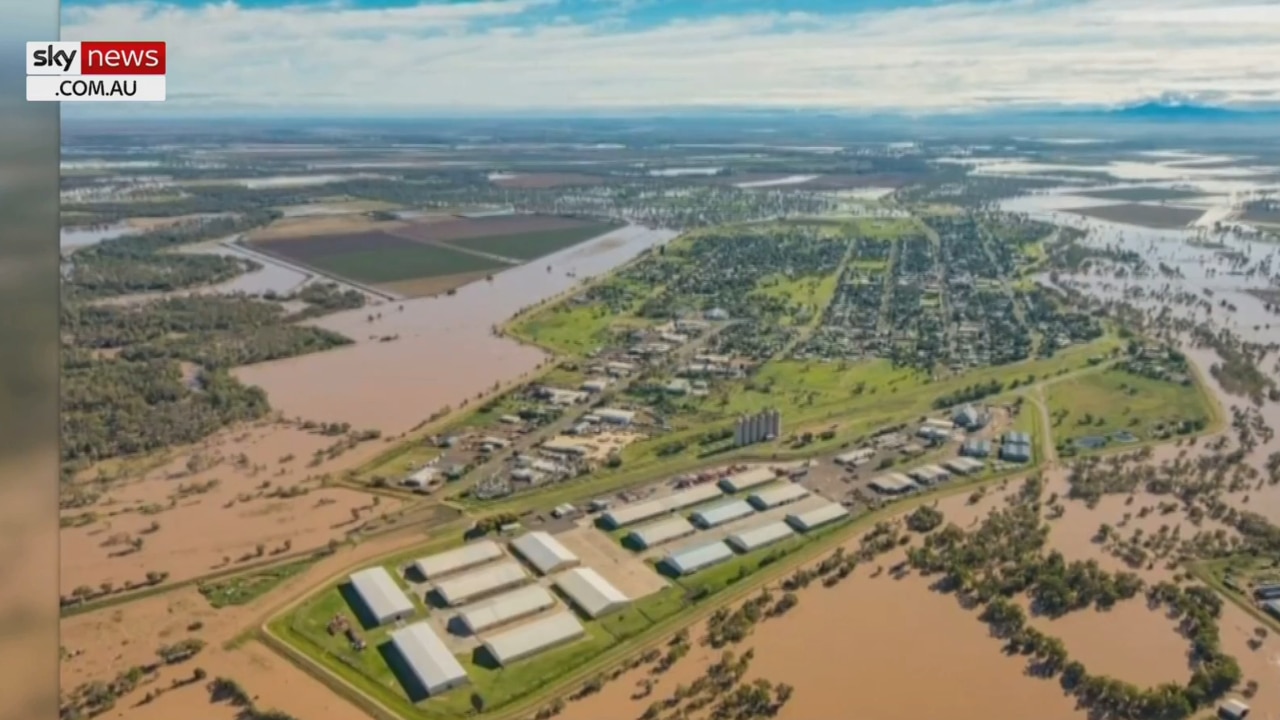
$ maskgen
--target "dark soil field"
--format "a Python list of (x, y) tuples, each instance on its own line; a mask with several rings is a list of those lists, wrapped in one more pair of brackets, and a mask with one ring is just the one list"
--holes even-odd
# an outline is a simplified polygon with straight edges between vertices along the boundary
[(1080, 208), (1069, 210), (1073, 213), (1102, 220), (1156, 229), (1173, 229), (1185, 227), (1204, 213), (1200, 210), (1130, 203), (1089, 208)]
[(1280, 225), (1280, 210), (1254, 209), (1248, 209), (1238, 219), (1247, 223), (1257, 223), (1275, 225)]
[(618, 226), (605, 224), (592, 224), (581, 227), (471, 239), (454, 243), (460, 246), (474, 250), (519, 260), (532, 260), (583, 242), (608, 232)]
[(454, 250), (447, 247), (419, 242), (376, 231), (364, 233), (314, 236), (309, 238), (253, 242), (252, 247), (292, 262), (361, 283), (374, 284), (483, 272), (507, 266), (495, 260)]
[(311, 264), (315, 259), (356, 252), (396, 251), (419, 246), (418, 242), (381, 231), (315, 235), (307, 237), (253, 241), (249, 243), (254, 248), (305, 264)]
[(513, 215), (476, 219), (460, 219), (441, 222), (411, 224), (393, 231), (398, 237), (421, 242), (449, 242), (547, 231), (573, 229), (596, 225), (591, 221), (574, 218), (540, 215)]
[(1132, 202), (1150, 202), (1169, 201), (1201, 197), (1205, 194), (1195, 191), (1170, 188), (1152, 187), (1133, 187), (1077, 193), (1082, 196), (1099, 199)]

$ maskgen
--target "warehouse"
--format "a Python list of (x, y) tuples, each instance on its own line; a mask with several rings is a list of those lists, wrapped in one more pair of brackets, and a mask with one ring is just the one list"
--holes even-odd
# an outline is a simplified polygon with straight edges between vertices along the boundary
[(565, 547), (561, 542), (547, 532), (534, 531), (515, 540), (510, 544), (513, 550), (537, 569), (541, 574), (545, 575), (580, 564), (579, 558)]
[(708, 484), (698, 486), (674, 493), (669, 496), (609, 511), (601, 516), (601, 521), (607, 528), (617, 529), (688, 507), (713, 499), (723, 494), (717, 486)]
[(502, 557), (502, 551), (496, 543), (490, 540), (483, 540), (452, 550), (419, 559), (412, 566), (422, 579), (434, 581), (446, 575), (475, 567)]
[(566, 610), (529, 623), (492, 637), (484, 643), (484, 647), (491, 657), (500, 665), (505, 666), (557, 646), (579, 639), (585, 635), (585, 630), (575, 615), (570, 611)]
[[(453, 688), (467, 684), (469, 679), (463, 667), (426, 622), (420, 622), (395, 630), (390, 635), (393, 646), (420, 687), (427, 695), (434, 696)], [(418, 694), (410, 690), (409, 694), (412, 699)]]
[(808, 532), (828, 524), (842, 520), (850, 516), (849, 511), (837, 503), (831, 503), (809, 511), (797, 514), (791, 514), (786, 517), (786, 522), (799, 532)]
[(473, 635), (537, 613), (554, 606), (556, 601), (549, 591), (539, 585), (531, 585), (458, 610), (456, 617), (466, 630)]
[(836, 456), (833, 461), (838, 465), (851, 468), (861, 465), (873, 458), (875, 454), (875, 450), (871, 448), (863, 448), (861, 449), (853, 450)]
[(974, 458), (987, 458), (991, 453), (992, 445), (989, 440), (972, 439), (965, 442), (961, 448), (960, 453), (964, 456)]
[(592, 568), (583, 567), (574, 569), (557, 576), (556, 585), (586, 616), (594, 619), (626, 607), (630, 601), (624, 594)]
[(663, 559), (662, 563), (673, 572), (682, 576), (692, 574), (706, 568), (728, 560), (736, 556), (731, 548), (722, 540), (685, 549), (670, 554)]
[(790, 537), (794, 534), (792, 527), (783, 521), (777, 521), (760, 526), (729, 536), (726, 540), (731, 547), (741, 553), (745, 553), (762, 548)]
[(626, 539), (629, 546), (639, 549), (649, 549), (674, 540), (694, 534), (697, 530), (689, 521), (682, 517), (672, 518), (641, 527), (629, 533)]
[(984, 463), (969, 457), (960, 457), (944, 463), (944, 467), (957, 474), (966, 475), (974, 473), (979, 471), (985, 467)]
[(379, 565), (361, 570), (351, 575), (349, 579), (351, 585), (367, 612), (369, 618), (379, 625), (406, 619), (412, 616), (415, 610), (413, 603), (395, 582), (386, 569)]
[(636, 412), (611, 408), (598, 409), (594, 414), (602, 421), (609, 424), (624, 426), (628, 426), (634, 422)]
[(776, 473), (769, 467), (756, 467), (724, 478), (718, 482), (720, 488), (727, 493), (736, 493), (773, 482), (776, 478)]
[(505, 561), (480, 570), (448, 579), (436, 584), (435, 590), (440, 599), (448, 606), (457, 606), (503, 590), (521, 585), (530, 580), (522, 567), (516, 561)]
[(899, 473), (890, 473), (873, 479), (870, 483), (870, 487), (878, 492), (888, 495), (897, 495), (906, 493), (916, 488), (915, 483), (908, 477)]
[(805, 488), (797, 484), (788, 482), (751, 495), (748, 500), (757, 510), (763, 511), (798, 501), (809, 496), (810, 492)]
[(922, 485), (930, 485), (944, 481), (950, 477), (950, 473), (944, 469), (936, 465), (925, 465), (909, 472), (908, 475)]
[(708, 529), (744, 518), (754, 513), (754, 509), (751, 504), (743, 500), (732, 500), (694, 513), (691, 517), (694, 524), (704, 529)]

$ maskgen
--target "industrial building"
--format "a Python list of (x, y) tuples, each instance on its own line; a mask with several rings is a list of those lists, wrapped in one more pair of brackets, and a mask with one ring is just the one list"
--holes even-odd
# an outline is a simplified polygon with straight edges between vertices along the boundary
[(393, 646), (423, 690), (431, 697), (453, 688), (468, 684), (469, 678), (460, 663), (426, 622), (419, 622), (389, 633)]
[(755, 467), (721, 479), (718, 484), (725, 493), (736, 493), (770, 483), (777, 479), (777, 475), (773, 469), (768, 467)]
[(422, 578), (433, 581), (450, 574), (478, 566), (502, 557), (503, 553), (498, 544), (490, 540), (482, 540), (451, 550), (422, 558), (414, 562), (412, 566)]
[(975, 458), (986, 458), (990, 456), (991, 452), (991, 442), (988, 440), (975, 440), (966, 441), (961, 447), (960, 454), (963, 456)]
[(786, 522), (799, 532), (808, 532), (818, 528), (850, 517), (849, 510), (834, 502), (804, 513), (793, 514), (786, 516)]
[(628, 544), (639, 549), (649, 549), (674, 540), (692, 535), (696, 532), (696, 528), (687, 520), (682, 517), (675, 517), (638, 528), (629, 533), (626, 539)]
[(838, 455), (834, 458), (834, 462), (838, 465), (846, 467), (856, 467), (868, 461), (874, 457), (876, 451), (871, 448), (861, 448)]
[(520, 564), (514, 561), (504, 561), (483, 569), (448, 579), (436, 584), (435, 590), (440, 599), (450, 606), (457, 606), (514, 587), (524, 584), (530, 579)]
[(349, 580), (352, 587), (367, 611), (370, 618), (380, 625), (407, 619), (414, 614), (415, 608), (412, 601), (396, 583), (386, 569), (379, 565), (361, 570), (350, 575)]
[(986, 426), (990, 421), (990, 412), (985, 409), (980, 409), (972, 405), (965, 405), (954, 413), (952, 419), (956, 426), (971, 432), (979, 430)]
[(540, 574), (547, 575), (579, 564), (579, 558), (551, 534), (541, 531), (535, 531), (522, 536), (511, 542), (512, 549), (537, 569)]
[(798, 501), (811, 495), (809, 490), (798, 484), (787, 482), (753, 494), (748, 498), (748, 502), (759, 511), (763, 511)]
[(694, 513), (691, 517), (694, 524), (704, 529), (708, 529), (744, 518), (756, 512), (751, 504), (743, 500), (733, 500)]
[(943, 467), (956, 474), (963, 475), (968, 475), (980, 471), (985, 467), (985, 463), (970, 457), (959, 457), (944, 463)]
[(936, 465), (925, 465), (907, 472), (909, 476), (918, 483), (922, 485), (930, 485), (945, 481), (950, 477), (950, 473), (946, 470)]
[(498, 664), (505, 666), (557, 646), (579, 639), (585, 635), (585, 630), (574, 613), (566, 610), (529, 623), (489, 638), (484, 644), (484, 648)]
[(1266, 583), (1255, 586), (1252, 590), (1253, 595), (1256, 600), (1267, 600), (1280, 598), (1280, 584), (1276, 583)]
[(900, 473), (889, 473), (873, 479), (870, 483), (870, 487), (880, 493), (890, 495), (896, 495), (905, 493), (910, 491), (916, 489), (915, 483), (908, 477)]
[(582, 567), (563, 573), (556, 578), (556, 586), (587, 616), (594, 619), (626, 607), (630, 601), (624, 594), (592, 568)]
[(729, 536), (726, 541), (732, 548), (741, 553), (745, 553), (762, 548), (790, 537), (794, 534), (793, 528), (786, 521), (776, 521)]
[(593, 412), (603, 422), (609, 424), (623, 426), (628, 426), (633, 423), (636, 413), (631, 411), (609, 408), (603, 408)]
[(460, 609), (456, 616), (465, 628), (473, 635), (537, 613), (554, 606), (556, 601), (549, 591), (539, 585), (531, 585)]
[(670, 554), (663, 559), (662, 563), (677, 575), (688, 575), (728, 560), (735, 556), (733, 551), (723, 540), (684, 549)]
[(616, 529), (709, 501), (724, 494), (716, 485), (709, 484), (698, 486), (674, 493), (666, 497), (624, 507), (604, 513), (601, 517), (601, 522), (610, 529)]
[(741, 417), (736, 421), (734, 431), (735, 446), (739, 447), (766, 441), (780, 437), (782, 432), (781, 416), (779, 411), (775, 409), (768, 409), (752, 415), (746, 415)]
[(1261, 603), (1263, 610), (1276, 619), (1280, 620), (1280, 600), (1268, 600)]
[(999, 453), (999, 458), (1006, 461), (1020, 463), (1030, 462), (1032, 455), (1032, 451), (1029, 443), (1010, 442), (1006, 441), (1001, 445)]

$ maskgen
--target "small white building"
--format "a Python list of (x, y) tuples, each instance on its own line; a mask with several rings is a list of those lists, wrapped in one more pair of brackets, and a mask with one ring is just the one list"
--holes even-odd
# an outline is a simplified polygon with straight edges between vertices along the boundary
[(529, 582), (530, 578), (519, 564), (511, 559), (479, 570), (441, 581), (435, 585), (436, 594), (449, 606), (458, 606)]
[(649, 549), (674, 540), (689, 536), (695, 533), (696, 529), (689, 521), (682, 517), (673, 517), (655, 523), (638, 528), (628, 534), (627, 541), (629, 545), (643, 549)]
[(744, 554), (760, 548), (768, 546), (793, 536), (795, 531), (786, 521), (776, 521), (752, 528), (730, 536), (725, 541), (736, 551)]
[(876, 450), (869, 448), (862, 448), (849, 451), (836, 456), (833, 461), (839, 465), (846, 467), (856, 467), (865, 463), (874, 457)]
[(555, 584), (573, 603), (577, 607), (590, 618), (594, 619), (626, 607), (630, 601), (624, 594), (593, 569), (588, 567), (579, 567), (563, 573), (556, 578)]
[(850, 514), (847, 509), (835, 503), (831, 503), (803, 513), (791, 514), (786, 517), (786, 522), (799, 532), (809, 532), (820, 527), (849, 518)]
[(636, 412), (611, 408), (603, 408), (595, 411), (595, 415), (599, 417), (601, 421), (609, 424), (621, 426), (628, 426), (634, 422)]
[[(432, 629), (427, 622), (419, 622), (389, 633), (393, 646), (423, 691), (430, 696), (436, 696), (448, 690), (468, 684), (469, 678), (462, 666)], [(411, 699), (416, 693), (409, 692)]]
[(751, 504), (743, 500), (731, 500), (694, 513), (691, 517), (694, 524), (704, 529), (708, 529), (736, 521), (751, 515), (756, 511)]
[(379, 565), (361, 570), (350, 575), (349, 580), (353, 590), (363, 605), (368, 617), (380, 625), (406, 620), (414, 614), (415, 608), (412, 601), (396, 583), (386, 569)]
[(511, 548), (534, 567), (544, 576), (577, 565), (580, 559), (551, 534), (541, 531), (535, 531), (522, 536), (511, 542)]
[(479, 566), (502, 557), (502, 551), (496, 543), (490, 540), (480, 540), (455, 549), (418, 559), (412, 565), (420, 577), (431, 581), (435, 581), (449, 574)]
[(692, 574), (735, 557), (733, 550), (723, 541), (716, 541), (711, 543), (684, 549), (673, 553), (665, 557), (662, 562), (673, 572), (682, 576)]
[(537, 585), (530, 585), (460, 609), (455, 618), (473, 635), (478, 634), (532, 615), (555, 606), (555, 598), (544, 588)]
[(585, 630), (573, 612), (567, 610), (533, 621), (489, 638), (484, 644), (484, 648), (499, 665), (506, 666), (558, 646), (572, 642), (585, 636)]

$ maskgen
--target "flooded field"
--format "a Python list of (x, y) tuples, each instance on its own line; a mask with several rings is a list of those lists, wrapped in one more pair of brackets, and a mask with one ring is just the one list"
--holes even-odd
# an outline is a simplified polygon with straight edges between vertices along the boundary
[(66, 251), (91, 246), (107, 240), (127, 235), (138, 230), (128, 222), (118, 222), (107, 225), (86, 228), (82, 227), (68, 227), (60, 229), (59, 246), (62, 251)]
[(674, 233), (630, 226), (540, 260), (496, 274), (491, 281), (473, 282), (450, 295), (399, 302), (328, 316), (315, 324), (344, 334), (358, 341), (356, 345), (320, 354), (237, 369), (240, 380), (265, 388), (274, 406), (289, 416), (348, 422), (394, 435), (413, 427), (444, 406), (457, 407), (462, 402), (535, 370), (547, 357), (540, 350), (493, 335), (493, 329), (520, 310), (572, 289), (581, 281), (617, 266), (645, 249), (672, 239)]

